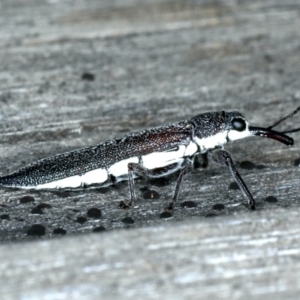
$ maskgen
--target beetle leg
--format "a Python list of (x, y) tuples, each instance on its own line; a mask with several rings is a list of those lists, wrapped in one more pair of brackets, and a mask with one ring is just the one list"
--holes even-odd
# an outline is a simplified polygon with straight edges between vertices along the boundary
[(172, 212), (174, 208), (175, 203), (177, 202), (180, 190), (183, 180), (184, 176), (188, 173), (192, 171), (194, 166), (194, 158), (188, 158), (186, 159), (185, 160), (185, 165), (181, 170), (178, 177), (176, 184), (175, 190), (172, 198), (172, 202), (170, 202), (166, 208), (167, 211)]
[(120, 206), (121, 208), (128, 209), (137, 199), (135, 191), (134, 177), (134, 173), (135, 174), (141, 177), (148, 178), (154, 178), (161, 177), (170, 173), (175, 169), (179, 169), (178, 164), (179, 163), (175, 163), (164, 167), (151, 170), (150, 170), (138, 163), (129, 163), (128, 166), (128, 181), (130, 193), (130, 200), (126, 203), (123, 201), (121, 201)]
[(255, 201), (252, 196), (246, 185), (236, 168), (234, 164), (230, 153), (224, 150), (216, 150), (212, 152), (212, 160), (221, 165), (226, 165), (230, 170), (235, 180), (239, 187), (242, 191), (247, 199), (249, 205), (252, 210), (255, 210)]

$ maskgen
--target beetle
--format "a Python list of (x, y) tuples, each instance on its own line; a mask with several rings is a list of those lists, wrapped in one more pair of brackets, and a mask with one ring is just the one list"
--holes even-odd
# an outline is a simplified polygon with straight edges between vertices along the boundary
[(140, 131), (92, 146), (60, 154), (40, 160), (24, 167), (6, 176), (0, 177), (0, 186), (27, 189), (51, 190), (80, 188), (95, 185), (101, 187), (107, 186), (123, 180), (129, 180), (130, 199), (126, 204), (123, 200), (121, 205), (124, 209), (132, 206), (137, 197), (134, 186), (134, 177), (158, 178), (179, 171), (179, 174), (172, 199), (168, 206), (168, 210), (172, 211), (175, 203), (177, 201), (184, 176), (192, 171), (199, 156), (203, 157), (203, 166), (207, 166), (208, 156), (216, 163), (227, 166), (230, 170), (236, 182), (246, 198), (251, 209), (255, 210), (255, 201), (235, 166), (230, 153), (223, 148), (226, 143), (252, 136), (264, 137), (276, 140), (288, 146), (293, 146), (294, 140), (286, 134), (300, 131), (300, 128), (280, 132), (272, 129), (295, 114), (300, 110), (300, 106), (296, 110), (282, 118), (271, 126), (265, 128), (261, 127), (250, 126), (244, 115), (237, 111), (223, 111), (202, 113), (193, 117), (189, 120), (185, 120)]

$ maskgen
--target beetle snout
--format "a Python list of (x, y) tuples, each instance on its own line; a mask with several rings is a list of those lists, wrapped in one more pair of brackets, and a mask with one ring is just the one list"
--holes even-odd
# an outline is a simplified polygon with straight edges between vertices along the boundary
[(249, 126), (249, 131), (250, 131), (252, 135), (257, 136), (264, 137), (268, 138), (273, 139), (282, 143), (288, 146), (292, 146), (294, 143), (294, 139), (288, 136), (283, 133), (279, 132), (266, 128), (259, 127)]

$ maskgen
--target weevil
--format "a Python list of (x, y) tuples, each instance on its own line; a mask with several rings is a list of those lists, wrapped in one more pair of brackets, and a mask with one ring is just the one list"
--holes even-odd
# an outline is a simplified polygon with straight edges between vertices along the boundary
[(300, 106), (296, 110), (282, 118), (267, 128), (251, 126), (240, 112), (234, 111), (229, 112), (223, 111), (202, 113), (187, 120), (148, 129), (129, 134), (124, 137), (111, 140), (96, 145), (46, 158), (26, 166), (11, 174), (0, 178), (0, 185), (7, 187), (30, 189), (67, 189), (80, 188), (95, 185), (101, 187), (107, 186), (123, 180), (129, 181), (130, 200), (121, 204), (125, 208), (131, 207), (136, 199), (134, 183), (134, 177), (158, 178), (179, 171), (178, 177), (172, 199), (168, 206), (168, 210), (172, 210), (178, 198), (180, 189), (185, 175), (192, 171), (199, 156), (203, 158), (203, 166), (207, 165), (208, 158), (221, 165), (227, 166), (236, 182), (246, 198), (251, 209), (255, 210), (255, 201), (235, 166), (230, 153), (223, 148), (226, 143), (252, 136), (258, 136), (273, 139), (291, 147), (295, 141), (286, 134), (300, 131), (300, 128), (293, 129), (279, 132), (272, 129), (295, 114), (300, 110)]

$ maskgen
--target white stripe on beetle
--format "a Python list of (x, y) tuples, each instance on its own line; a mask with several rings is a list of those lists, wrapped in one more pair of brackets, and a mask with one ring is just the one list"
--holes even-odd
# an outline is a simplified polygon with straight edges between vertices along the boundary
[(32, 187), (25, 187), (31, 189), (33, 188), (36, 189), (48, 189), (69, 188), (77, 188), (83, 186), (84, 184), (88, 185), (104, 183), (108, 178), (108, 175), (106, 169), (96, 169), (81, 175), (77, 175), (58, 180), (53, 181), (48, 183), (42, 184)]
[(155, 152), (142, 156), (142, 165), (147, 169), (152, 169), (161, 168), (174, 163), (178, 162), (185, 156), (190, 156), (197, 152), (197, 146), (192, 142), (187, 146), (181, 145), (179, 146), (177, 151), (167, 151)]

